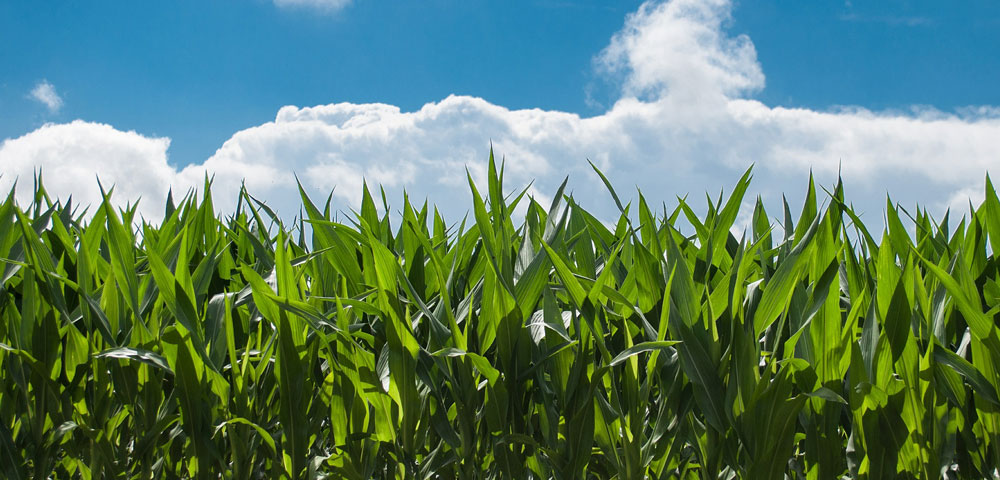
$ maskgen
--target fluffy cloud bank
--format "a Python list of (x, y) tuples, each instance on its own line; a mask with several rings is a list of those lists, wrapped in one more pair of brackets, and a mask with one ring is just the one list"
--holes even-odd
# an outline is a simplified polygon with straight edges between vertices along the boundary
[(123, 203), (144, 199), (141, 204), (148, 207), (146, 199), (153, 199), (161, 205), (171, 184), (178, 181), (177, 171), (167, 163), (167, 150), (171, 141), (165, 138), (149, 138), (133, 132), (122, 132), (108, 125), (77, 120), (66, 124), (48, 124), (19, 138), (6, 140), (0, 146), (0, 187), (7, 191), (15, 181), (19, 183), (17, 190), (18, 201), (30, 202), (32, 177), (37, 173), (41, 173), (45, 187), (50, 193), (66, 200), (72, 194), (75, 203), (84, 205), (99, 203), (101, 196), (97, 181), (98, 175), (106, 190), (114, 185), (115, 198)]
[(468, 196), (465, 175), (467, 166), (477, 180), (483, 179), (489, 143), (506, 159), (509, 185), (525, 185), (534, 179), (533, 194), (549, 196), (568, 173), (577, 200), (608, 215), (613, 213), (605, 189), (589, 168), (588, 158), (601, 167), (624, 194), (637, 184), (656, 204), (690, 192), (696, 198), (732, 184), (751, 163), (756, 164), (754, 190), (772, 202), (786, 192), (793, 200), (800, 197), (810, 171), (829, 186), (842, 171), (850, 195), (876, 220), (887, 190), (907, 206), (917, 201), (940, 214), (948, 205), (962, 206), (981, 189), (985, 174), (1000, 165), (1000, 109), (983, 107), (953, 114), (926, 109), (903, 113), (872, 112), (859, 107), (822, 111), (768, 106), (751, 98), (766, 82), (750, 38), (730, 35), (725, 29), (732, 6), (729, 0), (673, 0), (647, 3), (627, 18), (624, 27), (597, 57), (597, 67), (622, 79), (622, 97), (602, 115), (584, 118), (572, 113), (537, 110), (511, 110), (474, 97), (451, 96), (410, 113), (391, 105), (342, 103), (301, 108), (284, 106), (273, 121), (235, 133), (206, 161), (179, 169), (167, 163), (169, 141), (81, 121), (60, 125), (47, 125), (20, 138), (6, 140), (0, 148), (1, 188), (8, 188), (14, 177), (29, 179), (34, 169), (42, 167), (50, 191), (91, 202), (95, 172), (106, 184), (117, 183), (120, 201), (142, 196), (144, 209), (155, 219), (167, 189), (185, 190), (214, 175), (219, 208), (231, 207), (241, 182), (288, 217), (297, 213), (296, 174), (313, 196), (323, 198), (333, 189), (337, 205), (344, 210), (357, 206), (363, 179), (384, 186), (389, 193), (407, 190), (411, 198), (437, 203), (452, 218), (465, 213)]

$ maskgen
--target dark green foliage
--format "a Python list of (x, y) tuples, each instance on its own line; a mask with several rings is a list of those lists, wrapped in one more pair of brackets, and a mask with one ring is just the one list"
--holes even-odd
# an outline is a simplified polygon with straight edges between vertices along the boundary
[(985, 202), (953, 229), (919, 209), (909, 218), (889, 203), (884, 227), (862, 224), (846, 202), (841, 184), (824, 199), (810, 182), (800, 218), (794, 220), (786, 203), (780, 225), (773, 224), (758, 198), (746, 233), (732, 233), (751, 177), (744, 174), (729, 198), (711, 202), (700, 216), (684, 201), (660, 217), (641, 195), (635, 209), (610, 193), (623, 214), (612, 223), (602, 223), (559, 190), (548, 207), (523, 194), (506, 198), (492, 155), (485, 198), (473, 183), (469, 222), (449, 224), (435, 211), (405, 202), (397, 216), (380, 213), (366, 188), (359, 213), (344, 223), (302, 194), (304, 217), (288, 229), (270, 209), (243, 191), (234, 216), (215, 217), (207, 183), (200, 204), (193, 195), (169, 203), (162, 223), (138, 222), (134, 208), (116, 209), (108, 198), (86, 217), (51, 199), (39, 185), (32, 205), (17, 206), (11, 193), (0, 207), (0, 475), (6, 478), (559, 478), (669, 479), (994, 478), (1000, 459), (1000, 331), (1000, 269), (993, 253), (1000, 244), (1000, 204), (988, 178)]

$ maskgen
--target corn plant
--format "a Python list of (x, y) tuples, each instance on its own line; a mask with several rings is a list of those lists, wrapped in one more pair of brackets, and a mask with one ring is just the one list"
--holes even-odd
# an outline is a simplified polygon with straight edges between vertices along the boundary
[(301, 192), (302, 214), (289, 224), (244, 189), (231, 215), (216, 216), (209, 180), (200, 195), (168, 196), (162, 221), (152, 223), (138, 216), (136, 206), (115, 207), (110, 190), (99, 205), (83, 208), (51, 198), (38, 177), (30, 204), (20, 205), (11, 191), (0, 207), (0, 473), (4, 478), (337, 478), (774, 479), (997, 478), (1000, 461), (1000, 267), (1000, 203), (988, 176), (984, 202), (955, 223), (947, 213), (939, 222), (918, 206), (911, 214), (887, 201), (883, 222), (864, 223), (847, 201), (842, 183), (820, 194), (810, 178), (804, 204), (795, 218), (786, 201), (773, 221), (758, 196), (750, 225), (740, 231), (733, 227), (752, 178), (748, 170), (727, 198), (709, 199), (701, 214), (684, 199), (657, 213), (643, 195), (625, 205), (599, 170), (620, 215), (609, 223), (582, 209), (562, 185), (547, 206), (520, 191), (508, 196), (491, 152), (485, 192), (469, 178), (472, 201), (467, 219), (449, 224), (434, 207), (404, 201), (399, 211), (364, 188), (360, 211), (343, 214)]

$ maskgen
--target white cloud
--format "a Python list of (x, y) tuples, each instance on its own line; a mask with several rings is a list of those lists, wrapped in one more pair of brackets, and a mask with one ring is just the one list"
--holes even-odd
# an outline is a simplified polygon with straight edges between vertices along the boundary
[(48, 108), (50, 112), (55, 113), (59, 111), (63, 104), (63, 101), (56, 91), (54, 86), (46, 80), (41, 80), (31, 91), (29, 97), (43, 104)]
[(344, 8), (350, 4), (353, 0), (273, 0), (274, 4), (279, 7), (310, 8), (329, 13), (335, 12)]
[(721, 28), (730, 18), (731, 3), (727, 0), (675, 0), (667, 3), (647, 2), (636, 12), (628, 16), (624, 29), (613, 37), (610, 44), (599, 58), (599, 64), (611, 72), (621, 72), (627, 75), (625, 94), (637, 95), (653, 93), (658, 96), (669, 95), (695, 103), (704, 104), (756, 91), (764, 87), (764, 76), (756, 59), (756, 51), (748, 36), (727, 37)]
[(0, 184), (6, 191), (14, 181), (18, 182), (18, 200), (23, 203), (29, 202), (31, 197), (30, 189), (33, 175), (40, 170), (47, 190), (63, 198), (72, 195), (77, 205), (98, 204), (101, 198), (97, 182), (98, 174), (105, 189), (115, 186), (114, 198), (122, 203), (135, 201), (141, 197), (145, 214), (158, 218), (170, 184), (179, 182), (180, 178), (175, 170), (167, 165), (167, 151), (170, 141), (165, 138), (148, 138), (134, 132), (122, 132), (108, 125), (77, 120), (66, 124), (47, 124), (19, 138), (5, 140), (0, 146), (0, 164), (3, 174)]
[[(729, 188), (750, 163), (756, 163), (753, 191), (773, 203), (785, 192), (794, 203), (802, 196), (805, 179), (812, 170), (821, 184), (831, 186), (842, 170), (849, 196), (877, 222), (888, 190), (896, 201), (909, 205), (917, 201), (939, 213), (982, 189), (984, 174), (998, 166), (997, 140), (1000, 136), (1000, 108), (976, 106), (953, 114), (922, 107), (908, 112), (873, 112), (857, 107), (820, 111), (769, 106), (749, 97), (764, 86), (764, 77), (751, 40), (725, 31), (732, 4), (726, 1), (675, 0), (642, 5), (596, 60), (602, 69), (622, 79), (622, 97), (603, 114), (586, 118), (570, 113), (535, 109), (511, 110), (474, 97), (451, 96), (410, 113), (391, 105), (342, 103), (309, 107), (284, 106), (273, 121), (235, 133), (205, 162), (178, 169), (167, 164), (167, 141), (79, 121), (64, 125), (49, 125), (0, 146), (0, 162), (5, 173), (29, 179), (33, 168), (43, 164), (50, 193), (84, 192), (95, 172), (109, 183), (117, 181), (124, 197), (141, 195), (152, 219), (159, 212), (168, 184), (181, 191), (199, 184), (206, 174), (215, 176), (217, 206), (231, 209), (242, 180), (252, 192), (290, 217), (298, 212), (295, 173), (317, 200), (334, 188), (337, 209), (357, 208), (362, 181), (383, 185), (397, 203), (404, 188), (416, 202), (428, 197), (454, 220), (469, 208), (465, 168), (482, 184), (489, 141), (507, 160), (507, 185), (520, 187), (535, 179), (531, 193), (551, 195), (566, 174), (577, 199), (600, 214), (614, 215), (614, 207), (586, 160), (591, 159), (603, 169), (625, 197), (638, 185), (654, 204), (690, 193), (697, 204), (703, 192)], [(0, 188), (9, 188), (10, 176), (0, 177)], [(71, 178), (58, 186), (51, 183), (58, 177)]]

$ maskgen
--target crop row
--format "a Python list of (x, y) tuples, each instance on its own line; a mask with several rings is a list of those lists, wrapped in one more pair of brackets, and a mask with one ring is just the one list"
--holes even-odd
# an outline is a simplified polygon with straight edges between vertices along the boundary
[(787, 204), (773, 222), (759, 199), (744, 233), (733, 228), (752, 176), (748, 170), (725, 200), (710, 201), (699, 215), (682, 198), (673, 210), (653, 211), (643, 196), (628, 206), (607, 186), (622, 215), (608, 223), (588, 213), (560, 188), (549, 206), (521, 194), (506, 196), (492, 157), (485, 199), (470, 179), (473, 200), (467, 220), (450, 224), (426, 204), (379, 208), (366, 187), (360, 211), (339, 222), (329, 198), (317, 205), (302, 192), (303, 216), (288, 224), (244, 190), (232, 216), (216, 216), (208, 182), (202, 194), (168, 201), (162, 222), (138, 219), (135, 206), (116, 208), (109, 197), (88, 211), (51, 199), (39, 181), (31, 204), (18, 206), (12, 191), (0, 207), (0, 472), (6, 478), (446, 478), (671, 479), (996, 478), (1000, 455), (1000, 341), (997, 318), (1000, 307), (1000, 203), (988, 178), (985, 201), (952, 226), (918, 208), (911, 215), (887, 202), (884, 223), (864, 225), (846, 202), (842, 185), (819, 195), (811, 180), (797, 219)]

